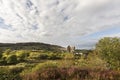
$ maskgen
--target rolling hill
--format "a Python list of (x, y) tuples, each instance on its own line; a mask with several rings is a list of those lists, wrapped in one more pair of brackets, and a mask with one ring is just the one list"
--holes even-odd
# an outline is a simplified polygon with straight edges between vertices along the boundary
[(64, 50), (64, 47), (60, 47), (62, 46), (48, 44), (35, 42), (28, 42), (26, 43), (0, 43), (0, 49), (5, 50), (5, 49), (18, 50), (41, 50), (54, 51), (59, 51)]

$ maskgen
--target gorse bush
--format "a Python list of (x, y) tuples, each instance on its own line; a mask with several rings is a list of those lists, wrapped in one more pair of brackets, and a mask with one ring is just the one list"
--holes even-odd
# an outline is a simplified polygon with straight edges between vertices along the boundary
[(19, 61), (17, 61), (17, 56), (15, 55), (9, 55), (6, 60), (7, 63), (10, 64), (15, 64)]
[(19, 51), (17, 51), (16, 54), (19, 61), (24, 61), (29, 55), (29, 51), (21, 50)]
[(27, 60), (27, 59), (29, 56), (29, 51), (25, 50), (17, 50), (19, 51), (13, 50), (13, 51), (9, 49), (8, 49), (4, 51), (1, 56), (0, 61), (0, 65), (6, 65), (11, 64), (15, 64), (19, 62), (23, 62), (23, 61)]
[(7, 56), (11, 54), (11, 50), (9, 49), (5, 50), (2, 54), (2, 57), (7, 58), (5, 57), (9, 57)]
[(51, 61), (52, 60), (62, 59), (63, 58), (62, 54), (58, 53), (50, 53), (49, 55), (48, 53), (48, 57)]
[(36, 60), (40, 60), (40, 54), (41, 56), (40, 52), (30, 52), (29, 59)]

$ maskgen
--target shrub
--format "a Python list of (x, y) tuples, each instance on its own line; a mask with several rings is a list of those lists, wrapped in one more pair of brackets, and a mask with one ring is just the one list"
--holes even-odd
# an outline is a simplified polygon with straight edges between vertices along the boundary
[(48, 53), (35, 52), (34, 52), (30, 53), (29, 59), (30, 58), (31, 59), (40, 60), (44, 60), (48, 59)]
[(0, 60), (2, 58), (2, 54), (0, 52)]
[(10, 56), (11, 50), (9, 49), (5, 50), (3, 53), (3, 57), (7, 57), (9, 54)]
[(4, 50), (0, 49), (0, 59), (2, 57), (3, 51)]
[(23, 61), (29, 56), (29, 52), (24, 50), (19, 50), (21, 51), (17, 51), (16, 54), (18, 58), (19, 61)]
[(56, 68), (58, 67), (54, 68), (50, 67), (51, 68), (45, 68), (40, 70), (34, 71), (34, 72), (23, 75), (22, 76), (23, 80), (119, 80), (120, 78), (120, 73), (116, 71), (106, 70), (99, 71), (101, 70), (82, 69), (77, 67), (61, 68)]
[(0, 60), (0, 65), (6, 65), (7, 64), (5, 60)]
[(65, 53), (65, 55), (64, 59), (69, 60), (70, 60), (74, 59), (74, 55), (70, 53)]
[(61, 54), (57, 53), (50, 53), (49, 56), (50, 61), (51, 60), (55, 60), (63, 58), (61, 56)]
[(29, 59), (32, 59), (39, 60), (39, 57), (40, 53), (38, 52), (31, 52), (29, 56)]
[(48, 59), (48, 54), (46, 53), (40, 53), (39, 58), (39, 59), (43, 60), (41, 59), (45, 60), (43, 59)]
[(25, 68), (23, 67), (11, 67), (10, 69), (9, 67), (9, 72), (12, 74), (17, 74), (21, 72), (23, 72), (21, 71)]
[(9, 55), (6, 60), (8, 64), (15, 64), (19, 61), (17, 61), (17, 56), (15, 55)]
[(18, 69), (19, 68), (16, 69), (15, 67), (10, 69), (9, 67), (0, 67), (0, 80), (22, 80), (20, 76), (19, 75), (20, 69), (22, 68)]
[(34, 71), (45, 69), (49, 68), (53, 67), (51, 68), (56, 68), (58, 66), (56, 62), (51, 61), (47, 61), (49, 62), (41, 63), (37, 65), (33, 68), (31, 69)]

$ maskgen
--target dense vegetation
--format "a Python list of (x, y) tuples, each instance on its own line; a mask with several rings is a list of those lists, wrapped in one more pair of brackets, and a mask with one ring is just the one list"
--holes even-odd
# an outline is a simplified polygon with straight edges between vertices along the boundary
[[(29, 49), (21, 46), (21, 48), (20, 49), (12, 48), (7, 47), (2, 45), (0, 49), (0, 80), (120, 80), (120, 52), (119, 47), (120, 49), (120, 39), (118, 38), (102, 38), (96, 45), (96, 46), (95, 50), (76, 50), (76, 52), (81, 52), (85, 53), (82, 55), (75, 55), (66, 51), (61, 47), (57, 48), (59, 47), (54, 46), (54, 49), (49, 49), (48, 50), (47, 45), (45, 49), (32, 49), (32, 46), (30, 50), (30, 47)], [(83, 55), (87, 53), (88, 54), (86, 59), (85, 56), (86, 55)], [(57, 50), (53, 50), (56, 48)], [(30, 46), (29, 44), (28, 48)]]
[(107, 37), (102, 39), (101, 39), (96, 46), (96, 50), (97, 52), (101, 57), (101, 58), (105, 60), (110, 68), (119, 69), (120, 71), (120, 38), (111, 38)]

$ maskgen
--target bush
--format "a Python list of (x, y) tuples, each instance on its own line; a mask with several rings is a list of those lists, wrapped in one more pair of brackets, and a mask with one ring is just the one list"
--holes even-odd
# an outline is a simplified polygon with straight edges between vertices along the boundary
[(29, 56), (29, 59), (39, 60), (39, 57), (40, 53), (38, 52), (31, 52)]
[(17, 74), (21, 72), (23, 72), (21, 71), (25, 68), (23, 67), (13, 67), (9, 68), (9, 73), (13, 74)]
[(0, 80), (22, 80), (20, 76), (19, 75), (19, 74), (22, 69), (23, 68), (19, 68), (19, 69), (15, 67), (10, 69), (9, 67), (0, 67)]
[(51, 53), (50, 52), (49, 57), (50, 60), (54, 60), (61, 59), (62, 58), (61, 54), (57, 53)]
[(15, 64), (19, 61), (17, 61), (17, 56), (15, 55), (9, 55), (6, 60), (8, 64)]
[(32, 68), (33, 71), (42, 70), (43, 69), (52, 68), (56, 68), (58, 66), (56, 62), (48, 61), (49, 62), (41, 63)]
[(48, 53), (43, 53), (37, 52), (34, 52), (30, 53), (29, 59), (30, 57), (30, 59), (39, 60), (44, 60), (48, 59)]
[(0, 60), (2, 58), (3, 50), (0, 49)]
[(110, 68), (114, 69), (118, 69), (119, 71), (120, 67), (120, 38), (113, 38), (107, 37), (105, 38), (104, 38), (100, 40), (99, 41), (96, 46), (96, 53), (97, 51), (98, 55), (102, 56), (100, 57), (105, 60), (109, 66)]
[(73, 60), (74, 59), (74, 55), (70, 53), (65, 53), (65, 55), (64, 59), (69, 60)]
[(6, 56), (10, 55), (11, 51), (12, 50), (8, 49), (3, 52), (3, 56), (1, 57), (8, 57)]
[(82, 69), (77, 67), (61, 68), (53, 67), (55, 68), (51, 67), (49, 68), (45, 68), (40, 70), (34, 71), (34, 72), (22, 75), (23, 80), (119, 80), (120, 78), (120, 73), (116, 71), (108, 70), (101, 70), (103, 71), (98, 70), (100, 71), (96, 70), (86, 69)]
[(43, 59), (48, 59), (48, 54), (44, 53), (40, 53), (39, 58), (39, 59), (43, 60), (41, 59), (45, 60)]
[(0, 53), (0, 60), (2, 57), (2, 53)]
[(5, 60), (0, 60), (0, 65), (6, 65), (7, 64)]
[(29, 56), (29, 52), (24, 50), (19, 50), (21, 51), (17, 51), (16, 54), (18, 58), (18, 61), (23, 61)]

